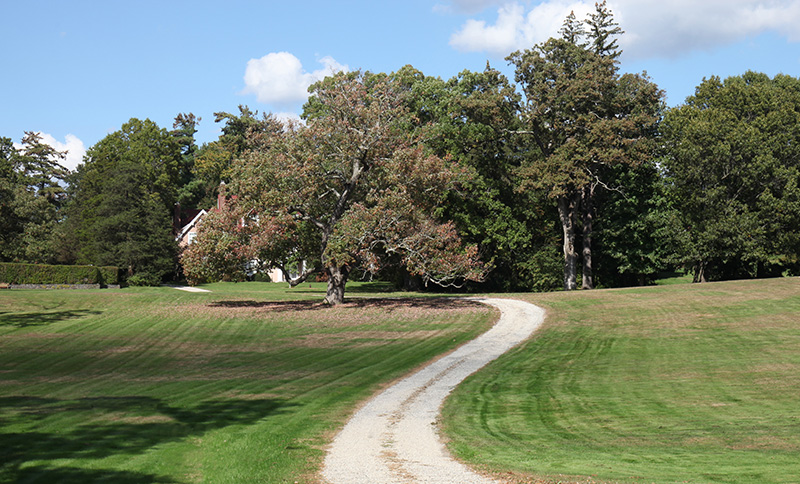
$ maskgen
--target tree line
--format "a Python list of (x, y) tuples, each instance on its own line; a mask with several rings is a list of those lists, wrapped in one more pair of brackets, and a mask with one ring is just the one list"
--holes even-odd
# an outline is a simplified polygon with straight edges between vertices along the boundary
[[(180, 113), (169, 131), (148, 120), (133, 119), (89, 149), (83, 163), (71, 174), (58, 165), (61, 155), (27, 132), (19, 149), (7, 138), (0, 139), (1, 260), (118, 265), (136, 282), (149, 283), (186, 276), (192, 281), (245, 278), (245, 268), (252, 260), (284, 270), (294, 285), (322, 273), (329, 282), (329, 303), (341, 301), (348, 278), (379, 277), (410, 287), (428, 284), (473, 286), (482, 290), (529, 291), (646, 284), (662, 273), (682, 268), (698, 281), (797, 274), (800, 243), (800, 79), (749, 72), (726, 79), (707, 77), (683, 104), (667, 109), (662, 91), (645, 75), (620, 72), (618, 39), (623, 33), (603, 1), (585, 21), (567, 16), (559, 36), (506, 57), (515, 70), (513, 82), (488, 65), (482, 72), (465, 71), (448, 80), (426, 75), (409, 65), (389, 74), (368, 72), (338, 73), (312, 86), (300, 122), (283, 122), (240, 105), (237, 113), (215, 113), (222, 135), (198, 148), (193, 137), (200, 118)], [(173, 206), (211, 208), (221, 187), (229, 201), (224, 210), (209, 215), (197, 242), (179, 258), (172, 228)]]

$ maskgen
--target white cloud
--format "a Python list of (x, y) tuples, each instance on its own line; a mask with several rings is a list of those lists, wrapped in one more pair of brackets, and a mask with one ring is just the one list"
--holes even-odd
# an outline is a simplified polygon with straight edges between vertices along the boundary
[(506, 0), (450, 0), (449, 2), (442, 4), (438, 4), (434, 6), (434, 10), (444, 13), (457, 12), (469, 14), (479, 12), (491, 6), (506, 3)]
[[(795, 28), (800, 22), (800, 0), (705, 0), (701, 2), (694, 0), (611, 0), (607, 3), (626, 34), (621, 37), (620, 44), (627, 58), (676, 57), (688, 52), (713, 48), (766, 32), (775, 32), (793, 42), (800, 42), (800, 29)], [(469, 19), (451, 38), (450, 43), (457, 50), (486, 52), (500, 58), (515, 50), (528, 48), (557, 34), (565, 18), (572, 10), (580, 20), (594, 10), (594, 0), (571, 2), (564, 0), (545, 0), (526, 12), (525, 4), (518, 2), (508, 3), (497, 9), (497, 16), (493, 23), (482, 20)]]
[(708, 50), (767, 32), (775, 32), (792, 42), (800, 41), (800, 32), (796, 27), (800, 21), (800, 0), (706, 0), (699, 2), (692, 0), (674, 0), (643, 5), (635, 0), (619, 0), (611, 5), (614, 11), (620, 13), (618, 19), (626, 34), (622, 36), (620, 43), (629, 58), (668, 57), (673, 58), (692, 51)]
[(492, 26), (481, 20), (468, 20), (461, 30), (451, 36), (450, 43), (454, 48), (463, 51), (485, 51), (496, 57), (504, 57), (515, 50), (528, 48), (549, 38), (557, 35), (567, 15), (572, 11), (581, 19), (590, 9), (588, 2), (547, 1), (536, 6), (526, 14), (524, 6), (518, 3), (508, 3), (499, 8), (496, 21)]
[(259, 59), (252, 59), (248, 61), (244, 76), (245, 88), (242, 94), (255, 94), (259, 102), (285, 107), (304, 101), (308, 96), (307, 90), (310, 85), (330, 75), (340, 71), (348, 71), (348, 66), (339, 63), (331, 57), (327, 56), (318, 60), (324, 67), (312, 72), (306, 72), (298, 58), (289, 52), (278, 52), (269, 54)]
[(291, 112), (279, 112), (277, 113), (273, 113), (274, 117), (285, 124), (292, 123), (303, 123), (300, 117), (297, 113)]
[[(53, 136), (46, 133), (38, 132), (41, 138), (41, 142), (50, 146), (60, 152), (66, 152), (66, 156), (64, 160), (59, 160), (60, 164), (71, 171), (73, 171), (77, 168), (78, 164), (82, 163), (86, 150), (84, 143), (78, 138), (71, 134), (67, 134), (63, 143), (59, 141)], [(14, 142), (14, 146), (18, 149), (22, 149), (23, 145)]]

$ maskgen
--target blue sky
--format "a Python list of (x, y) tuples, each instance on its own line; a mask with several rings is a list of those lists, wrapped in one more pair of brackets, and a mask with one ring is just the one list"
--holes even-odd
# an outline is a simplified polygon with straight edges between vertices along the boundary
[[(280, 1), (149, 1), (125, 2), (114, 0), (0, 0), (4, 19), (0, 34), (0, 135), (18, 142), (25, 131), (38, 131), (56, 148), (70, 150), (67, 166), (74, 169), (86, 149), (133, 117), (149, 118), (169, 130), (176, 113), (191, 112), (202, 118), (197, 136), (199, 143), (213, 141), (220, 131), (212, 113), (219, 111), (236, 112), (240, 103), (254, 109), (288, 115), (299, 113), (307, 85), (326, 73), (338, 69), (391, 72), (409, 63), (426, 74), (449, 79), (465, 69), (482, 71), (487, 61), (513, 78), (504, 57), (514, 50), (529, 47), (554, 35), (570, 10), (583, 19), (593, 8), (594, 0), (526, 0)], [(626, 33), (620, 40), (624, 52), (621, 67), (626, 72), (645, 72), (666, 92), (670, 106), (681, 103), (705, 77), (738, 75), (750, 70), (800, 77), (800, 0), (609, 0), (609, 5)]]

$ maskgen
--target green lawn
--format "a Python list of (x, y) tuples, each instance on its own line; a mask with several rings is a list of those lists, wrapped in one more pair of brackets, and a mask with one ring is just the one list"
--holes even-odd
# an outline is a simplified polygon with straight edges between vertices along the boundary
[(381, 286), (348, 284), (349, 304), (335, 308), (321, 307), (324, 284), (308, 284), (289, 290), (285, 285), (260, 283), (206, 285), (213, 293), (197, 294), (166, 288), (73, 291), (13, 290), (0, 292), (0, 482), (63, 483), (111, 482), (116, 483), (186, 482), (231, 483), (262, 482), (312, 482), (324, 455), (322, 447), (359, 403), (387, 382), (486, 330), (496, 313), (475, 303), (432, 299), (362, 299)]
[(453, 452), (467, 461), (507, 477), (510, 469), (519, 482), (760, 483), (800, 483), (800, 278), (781, 279), (518, 296), (548, 309), (548, 317), (537, 337), (469, 379), (445, 402), (444, 417)]

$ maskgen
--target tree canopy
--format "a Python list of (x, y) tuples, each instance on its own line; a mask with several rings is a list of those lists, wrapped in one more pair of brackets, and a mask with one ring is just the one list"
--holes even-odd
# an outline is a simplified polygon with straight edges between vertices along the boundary
[(666, 143), (666, 155), (663, 162), (670, 197), (681, 224), (673, 233), (679, 262), (692, 269), (696, 281), (775, 275), (787, 270), (797, 272), (800, 246), (800, 97), (800, 80), (782, 74), (771, 78), (763, 74), (750, 72), (723, 80), (715, 76), (704, 80), (685, 104), (668, 111), (663, 124)]
[[(564, 271), (563, 288), (569, 290), (577, 288), (577, 268), (579, 260), (583, 261), (582, 286), (586, 288), (593, 288), (592, 233), (595, 215), (595, 191), (599, 188), (610, 188), (609, 170), (619, 165), (635, 166), (654, 156), (656, 127), (663, 107), (662, 94), (644, 75), (618, 74), (616, 41), (612, 37), (621, 33), (604, 3), (597, 4), (597, 11), (587, 22), (589, 43), (583, 42), (583, 32), (573, 15), (568, 17), (562, 30), (563, 38), (553, 38), (530, 49), (513, 53), (507, 59), (516, 67), (515, 78), (523, 91), (524, 99), (520, 114), (521, 126), (517, 133), (523, 137), (520, 142), (527, 154), (519, 172), (521, 177), (520, 188), (542, 190), (556, 203), (563, 234)], [(579, 255), (576, 245), (582, 235), (583, 252)]]
[(705, 78), (685, 103), (667, 110), (662, 91), (644, 74), (622, 73), (618, 39), (624, 32), (603, 0), (586, 19), (568, 15), (558, 37), (510, 54), (506, 60), (515, 68), (513, 81), (489, 65), (480, 72), (463, 71), (449, 79), (427, 76), (410, 65), (390, 74), (361, 72), (335, 74), (313, 85), (300, 121), (284, 122), (245, 106), (213, 113), (220, 137), (199, 147), (194, 140), (200, 118), (191, 113), (178, 113), (169, 132), (149, 120), (133, 119), (91, 147), (75, 174), (60, 166), (64, 156), (34, 132), (25, 132), (20, 145), (0, 137), (0, 260), (121, 265), (136, 282), (158, 283), (169, 274), (181, 277), (173, 226), (181, 209), (210, 209), (223, 195), (224, 205), (206, 216), (198, 239), (180, 259), (189, 281), (240, 280), (266, 268), (280, 268), (293, 285), (317, 276), (329, 281), (327, 302), (341, 303), (348, 279), (380, 276), (414, 289), (428, 283), (485, 291), (523, 291), (604, 287), (649, 283), (661, 270), (691, 270), (696, 281), (800, 273), (800, 79), (749, 72), (723, 80), (717, 77)]
[[(241, 220), (244, 251), (251, 258), (282, 269), (289, 275), (288, 262), (300, 260), (307, 261), (307, 267), (291, 280), (296, 285), (315, 273), (323, 272), (328, 280), (327, 303), (342, 303), (347, 278), (357, 269), (375, 273), (387, 263), (400, 262), (412, 273), (436, 284), (452, 284), (465, 278), (480, 279), (484, 267), (477, 261), (476, 247), (463, 247), (452, 223), (438, 221), (439, 204), (448, 190), (456, 189), (459, 173), (451, 163), (425, 151), (417, 131), (407, 129), (411, 119), (404, 107), (405, 89), (387, 76), (358, 72), (331, 76), (311, 87), (311, 97), (305, 111), (306, 124), (292, 123), (286, 126), (273, 119), (271, 129), (250, 135), (251, 148), (234, 162), (228, 194), (232, 197), (230, 217)], [(223, 256), (210, 250), (211, 241), (220, 236), (210, 225), (202, 231), (183, 259), (187, 272), (201, 278), (210, 262)]]
[(172, 219), (173, 207), (176, 200), (181, 154), (180, 146), (168, 132), (147, 119), (143, 121), (133, 118), (117, 131), (108, 135), (88, 150), (85, 158), (71, 182), (72, 198), (69, 209), (70, 227), (77, 244), (77, 259), (80, 263), (120, 266), (143, 283), (156, 283), (175, 269), (176, 247), (173, 234)]
[(63, 218), (63, 209), (66, 198), (64, 183), (69, 171), (61, 165), (66, 155), (43, 142), (39, 132), (26, 132), (18, 149), (9, 138), (0, 138), (0, 232), (0, 260), (47, 263), (59, 262), (60, 223)]

